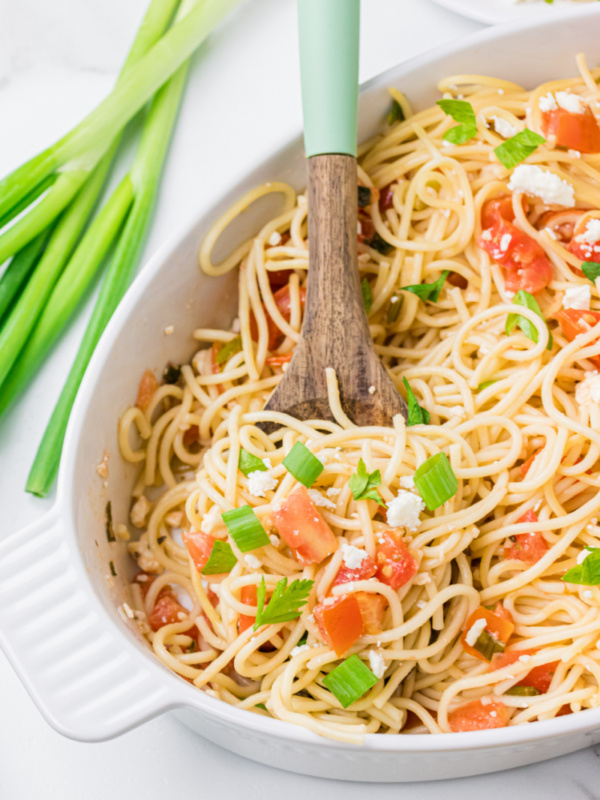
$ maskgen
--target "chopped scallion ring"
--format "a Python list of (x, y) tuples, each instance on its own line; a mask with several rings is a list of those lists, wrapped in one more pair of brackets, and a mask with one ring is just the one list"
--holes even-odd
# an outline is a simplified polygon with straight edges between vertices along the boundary
[(432, 511), (439, 507), (456, 494), (458, 487), (458, 482), (447, 457), (445, 453), (440, 452), (426, 460), (416, 471), (414, 477), (416, 488), (427, 506), (428, 510)]
[(270, 544), (270, 541), (266, 532), (253, 510), (250, 506), (246, 505), (236, 509), (223, 513), (222, 518), (232, 538), (240, 551), (245, 553)]
[(283, 461), (283, 464), (290, 473), (301, 483), (309, 488), (313, 485), (324, 469), (324, 465), (318, 460), (304, 444), (300, 442), (296, 442), (289, 453)]
[(323, 685), (337, 698), (344, 708), (348, 707), (363, 695), (378, 682), (377, 677), (355, 653), (330, 672), (323, 680)]

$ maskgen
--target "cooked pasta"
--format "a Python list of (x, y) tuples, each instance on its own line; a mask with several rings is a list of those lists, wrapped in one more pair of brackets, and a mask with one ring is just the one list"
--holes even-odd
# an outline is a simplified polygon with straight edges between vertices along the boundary
[[(302, 421), (263, 410), (298, 341), (308, 269), (307, 202), (287, 185), (272, 182), (251, 192), (223, 217), (200, 250), (200, 267), (211, 276), (239, 267), (239, 314), (230, 331), (197, 329), (198, 350), (189, 365), (168, 368), (161, 383), (145, 372), (136, 403), (119, 420), (119, 441), (123, 458), (140, 466), (130, 521), (143, 532), (129, 547), (141, 570), (132, 583), (132, 604), (141, 629), (162, 662), (196, 687), (239, 708), (303, 726), (320, 735), (358, 744), (367, 733), (439, 733), (515, 725), (587, 709), (600, 703), (600, 572), (595, 555), (600, 535), (600, 285), (584, 262), (600, 261), (600, 188), (599, 70), (590, 72), (580, 56), (578, 78), (550, 82), (531, 91), (504, 80), (474, 75), (451, 76), (439, 84), (443, 98), (462, 102), (413, 111), (400, 91), (391, 89), (394, 105), (387, 130), (362, 145), (359, 152), (359, 264), (374, 346), (400, 391), (412, 393), (412, 419), (395, 418), (393, 428), (355, 427), (340, 408), (334, 372), (327, 376), (334, 421)], [(269, 192), (283, 193), (286, 209), (223, 263), (214, 263), (211, 249), (228, 224), (257, 198)], [(444, 452), (445, 476), (456, 488), (437, 505), (428, 497), (421, 468)], [(314, 472), (292, 463), (289, 453), (295, 448)], [(269, 436), (259, 427), (262, 422), (280, 423)], [(362, 685), (354, 694), (346, 669)], [(222, 575), (205, 574), (221, 559)], [(517, 136), (526, 128), (541, 137)]]

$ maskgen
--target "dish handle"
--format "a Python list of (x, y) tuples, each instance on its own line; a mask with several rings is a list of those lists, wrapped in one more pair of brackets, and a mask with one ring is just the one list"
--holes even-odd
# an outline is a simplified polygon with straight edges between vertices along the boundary
[(101, 741), (115, 737), (170, 709), (181, 706), (178, 687), (142, 662), (133, 642), (111, 622), (89, 583), (83, 578), (78, 558), (66, 536), (59, 509), (55, 507), (44, 517), (0, 542), (0, 645), (37, 706), (50, 725), (64, 735), (80, 741)]

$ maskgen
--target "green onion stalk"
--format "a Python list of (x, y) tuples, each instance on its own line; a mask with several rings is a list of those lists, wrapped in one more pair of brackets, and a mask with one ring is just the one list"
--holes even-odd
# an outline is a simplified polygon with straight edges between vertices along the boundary
[[(186, 81), (189, 64), (185, 61), (156, 94), (145, 121), (140, 144), (131, 168), (109, 201), (111, 214), (107, 213), (102, 225), (99, 216), (90, 230), (90, 240), (86, 250), (96, 247), (98, 261), (107, 253), (102, 244), (117, 232), (122, 214), (125, 221), (89, 323), (70, 373), (50, 420), (28, 479), (26, 490), (40, 496), (46, 496), (57, 475), (65, 432), (72, 407), (84, 373), (103, 331), (133, 278), (149, 225), (163, 165)], [(84, 252), (76, 269), (67, 268), (51, 297), (38, 326), (23, 352), (0, 396), (0, 414), (36, 373), (40, 363), (84, 293), (93, 269), (85, 263), (88, 256)], [(205, 9), (203, 35), (204, 39), (227, 8), (231, 8), (237, 0), (201, 0), (200, 5)], [(192, 10), (183, 16), (192, 2), (184, 2), (180, 12), (181, 21), (176, 21), (173, 30), (192, 18), (199, 6), (193, 5)], [(79, 269), (87, 275), (83, 279), (78, 278)], [(195, 21), (195, 36), (200, 34)]]

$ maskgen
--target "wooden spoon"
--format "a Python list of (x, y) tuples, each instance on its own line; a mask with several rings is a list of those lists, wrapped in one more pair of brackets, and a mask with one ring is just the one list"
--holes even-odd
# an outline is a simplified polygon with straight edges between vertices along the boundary
[(299, 419), (333, 419), (328, 398), (326, 368), (335, 369), (343, 411), (356, 425), (391, 425), (393, 417), (400, 413), (407, 417), (406, 405), (374, 351), (360, 285), (357, 256), (357, 165), (356, 160), (360, 0), (298, 0), (305, 141), (308, 171), (308, 203), (309, 267), (306, 304), (301, 334), (288, 368), (266, 406), (268, 410), (285, 412)]

